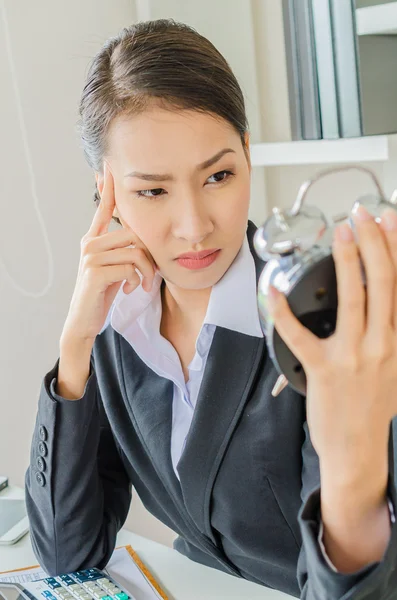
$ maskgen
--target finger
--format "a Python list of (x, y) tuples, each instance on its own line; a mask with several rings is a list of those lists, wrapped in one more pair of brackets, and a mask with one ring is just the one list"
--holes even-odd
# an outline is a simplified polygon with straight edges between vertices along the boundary
[(140, 284), (140, 279), (138, 275), (131, 264), (119, 264), (115, 265), (108, 265), (92, 268), (92, 273), (96, 273), (95, 277), (96, 277), (103, 287), (105, 292), (109, 286), (115, 283), (122, 283), (124, 279), (133, 286), (136, 287)]
[[(144, 259), (149, 263), (150, 267), (149, 274), (145, 274), (141, 271), (143, 276), (147, 276), (152, 285), (157, 266), (151, 255), (139, 238), (131, 228), (124, 228), (120, 230), (109, 232), (105, 235), (85, 239), (84, 250), (84, 255), (90, 255), (90, 263), (97, 265), (102, 265), (107, 264), (107, 261), (111, 260), (111, 264), (122, 263), (120, 256), (124, 256), (126, 263), (133, 264), (136, 260), (140, 260), (140, 255), (133, 252), (137, 249), (144, 253)], [(120, 249), (126, 250), (126, 254), (120, 255)], [(142, 244), (143, 248), (139, 248), (140, 244)]]
[(105, 266), (119, 264), (131, 264), (138, 268), (143, 277), (149, 282), (152, 283), (155, 275), (155, 270), (145, 251), (140, 248), (123, 248), (125, 249), (114, 251), (116, 250), (111, 250), (95, 255), (92, 259), (92, 264), (96, 266)]
[(320, 341), (318, 337), (312, 333), (309, 329), (302, 325), (292, 312), (284, 294), (276, 290), (276, 297), (273, 301), (269, 293), (269, 308), (272, 319), (273, 318), (275, 327), (280, 336), (304, 367), (307, 365), (311, 365), (315, 366), (321, 355), (320, 348)]
[(382, 235), (374, 218), (364, 209), (353, 216), (357, 231), (359, 247), (365, 270), (367, 282), (367, 321), (366, 334), (372, 343), (379, 347), (389, 334), (393, 319), (394, 299), (392, 294), (395, 283), (395, 272), (389, 254)]
[(154, 270), (157, 270), (157, 266), (152, 256), (147, 247), (139, 237), (132, 229), (127, 226), (125, 227), (126, 231), (128, 231), (132, 234), (134, 238), (134, 242), (133, 243), (136, 248), (141, 248), (145, 253), (148, 259)]
[(366, 296), (364, 284), (362, 278), (359, 251), (355, 241), (353, 232), (349, 224), (344, 223), (335, 228), (332, 250), (335, 266), (337, 285), (338, 308), (335, 335), (342, 339), (345, 347), (356, 348), (365, 332), (366, 318), (365, 308)]
[[(395, 276), (397, 273), (397, 215), (395, 209), (389, 208), (382, 212), (379, 227), (382, 232), (386, 244), (388, 248), (390, 259), (394, 267)], [(396, 278), (393, 293), (393, 302), (392, 306), (393, 316), (393, 325), (394, 329), (397, 329), (397, 276)]]
[(88, 233), (89, 236), (97, 236), (102, 235), (107, 232), (114, 211), (115, 205), (114, 182), (113, 176), (107, 162), (104, 160), (104, 183), (101, 195), (101, 200), (98, 206)]
[(86, 244), (87, 253), (97, 253), (119, 248), (128, 247), (132, 245), (136, 245), (138, 243), (139, 239), (132, 229), (121, 228), (121, 229), (109, 232), (105, 235), (89, 238)]

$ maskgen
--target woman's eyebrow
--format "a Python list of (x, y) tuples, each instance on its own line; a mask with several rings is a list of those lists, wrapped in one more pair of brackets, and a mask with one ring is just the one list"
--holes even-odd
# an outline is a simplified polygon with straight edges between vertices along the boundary
[[(136, 177), (145, 180), (153, 181), (157, 181), (174, 180), (173, 176), (169, 174), (147, 174), (134, 171), (124, 175), (124, 178), (131, 177)], [(214, 156), (199, 164), (196, 169), (199, 170), (203, 170), (213, 165), (218, 161), (227, 153), (231, 152), (235, 153), (235, 150), (228, 148), (224, 148), (215, 154)]]

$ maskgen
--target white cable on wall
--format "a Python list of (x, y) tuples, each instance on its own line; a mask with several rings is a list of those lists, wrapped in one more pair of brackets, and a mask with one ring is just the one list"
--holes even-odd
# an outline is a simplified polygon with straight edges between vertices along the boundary
[(39, 209), (39, 204), (35, 186), (35, 181), (29, 145), (27, 139), (26, 128), (24, 120), (15, 66), (13, 59), (11, 42), (5, 4), (5, 0), (1, 0), (1, 12), (3, 25), (6, 50), (11, 76), (17, 110), (19, 124), (29, 176), (31, 193), (33, 198), (35, 211), (43, 233), (44, 242), (48, 257), (49, 273), (48, 282), (44, 288), (38, 292), (32, 292), (24, 289), (12, 278), (0, 256), (0, 263), (4, 270), (6, 277), (12, 286), (23, 295), (28, 297), (39, 298), (45, 295), (52, 286), (54, 278), (54, 263), (49, 240), (43, 219)]

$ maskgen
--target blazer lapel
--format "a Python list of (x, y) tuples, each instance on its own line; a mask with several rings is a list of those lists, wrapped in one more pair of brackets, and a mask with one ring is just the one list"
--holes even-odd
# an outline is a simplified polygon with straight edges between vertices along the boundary
[(125, 383), (125, 388), (128, 400), (127, 406), (142, 444), (146, 449), (153, 465), (158, 475), (173, 498), (181, 497), (179, 482), (172, 467), (171, 452), (172, 406), (173, 394), (173, 382), (167, 378), (161, 377), (143, 362), (131, 349), (128, 341), (121, 336), (120, 341), (120, 353)]
[[(248, 397), (259, 368), (263, 363), (267, 352), (265, 339), (247, 335), (217, 326), (209, 353), (192, 421), (186, 441), (185, 448), (178, 465), (182, 492), (187, 510), (198, 527), (216, 544), (211, 528), (210, 517), (210, 502), (212, 490), (221, 461)], [(252, 242), (256, 227), (250, 220), (248, 226), (248, 241), (255, 261), (257, 280), (265, 264), (256, 255)]]
[(262, 361), (265, 348), (264, 338), (249, 336), (223, 328), (217, 327), (208, 356), (192, 422), (188, 434), (184, 451), (178, 464), (182, 492), (187, 510), (199, 529), (209, 536), (216, 545), (210, 522), (210, 497), (217, 472), (231, 436), (244, 407), (259, 366)]

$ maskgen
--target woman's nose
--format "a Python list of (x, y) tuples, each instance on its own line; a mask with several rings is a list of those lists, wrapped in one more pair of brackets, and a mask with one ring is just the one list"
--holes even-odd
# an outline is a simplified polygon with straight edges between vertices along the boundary
[(188, 240), (190, 244), (199, 244), (210, 234), (213, 228), (212, 222), (209, 214), (204, 206), (193, 200), (186, 201), (180, 205), (174, 220), (174, 236)]

